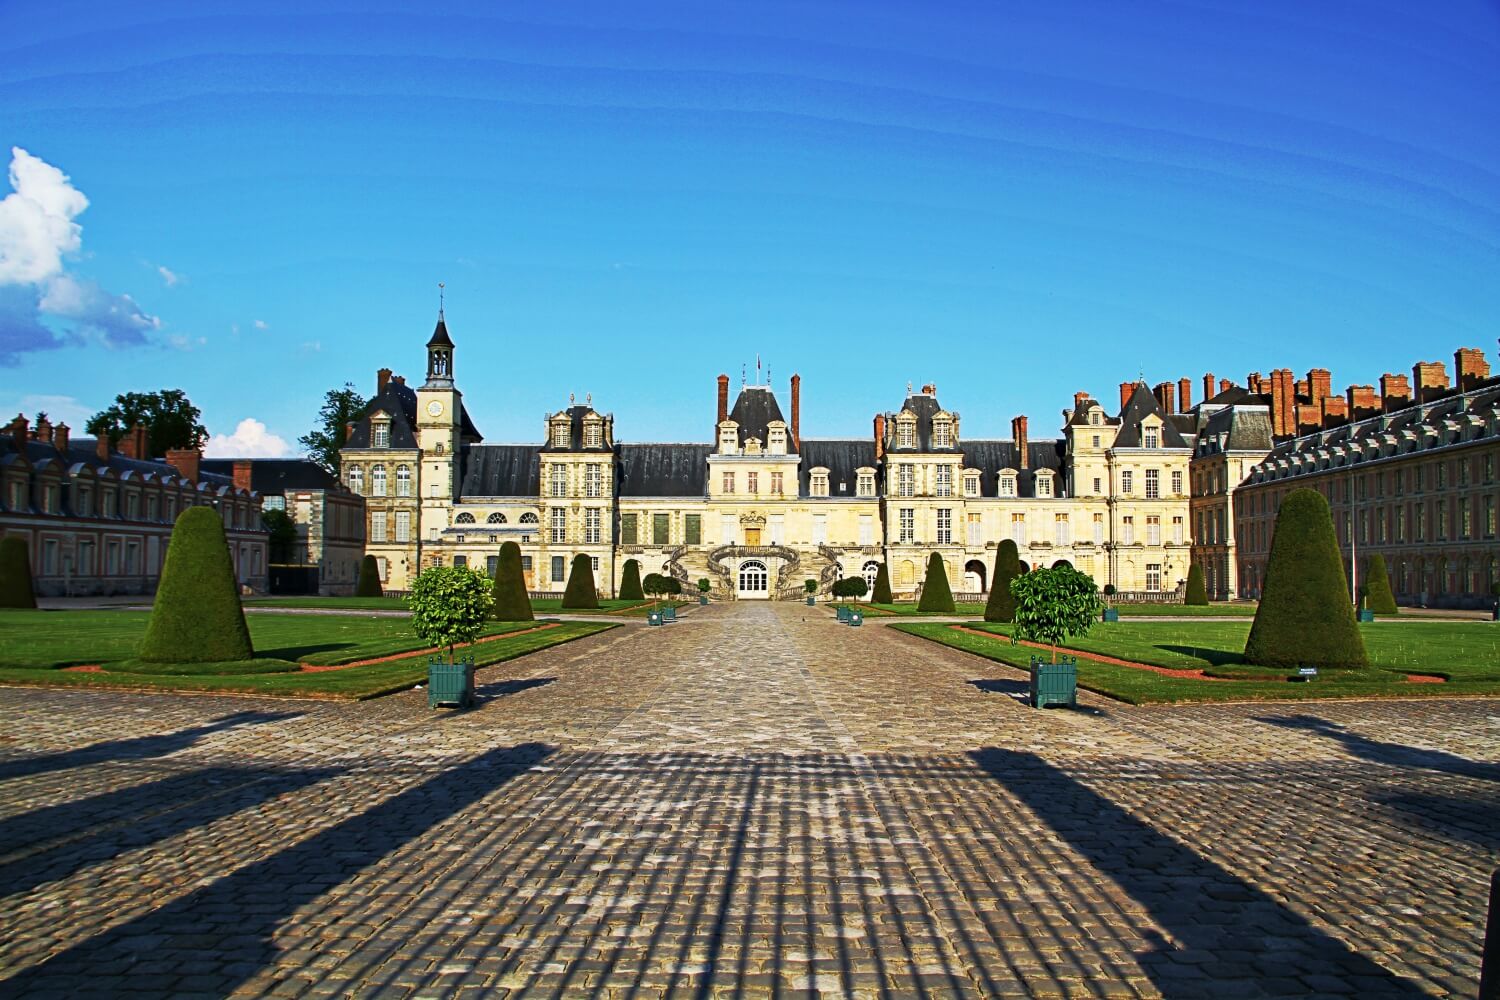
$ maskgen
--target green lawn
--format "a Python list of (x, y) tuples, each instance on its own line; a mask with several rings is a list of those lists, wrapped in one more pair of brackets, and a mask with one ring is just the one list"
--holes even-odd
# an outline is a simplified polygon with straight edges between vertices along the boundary
[[(406, 688), (425, 678), (427, 655), (419, 653), (378, 664), (327, 671), (301, 672), (301, 664), (332, 665), (426, 649), (428, 645), (411, 633), (406, 619), (348, 615), (330, 616), (254, 615), (247, 618), (257, 653), (255, 660), (235, 663), (146, 664), (134, 659), (150, 613), (121, 611), (0, 611), (0, 683), (156, 688), (364, 698)], [(472, 650), (478, 665), (497, 663), (540, 649), (616, 627), (605, 623), (570, 623), (529, 632), (543, 623), (493, 623), (485, 629), (485, 636), (520, 634), (475, 645)], [(102, 664), (105, 672), (65, 672), (58, 668), (78, 664)]]
[[(869, 604), (859, 603), (861, 610), (873, 609), (878, 612), (903, 616), (925, 616), (930, 615), (972, 617), (982, 617), (985, 609), (984, 603), (960, 602), (955, 605), (955, 612), (928, 612), (920, 611), (915, 603)], [(832, 600), (825, 602), (832, 606), (843, 602)]]
[[(259, 608), (289, 608), (300, 609), (408, 611), (404, 598), (393, 597), (364, 598), (352, 597), (269, 597), (249, 599), (243, 602), (247, 611)], [(610, 613), (639, 607), (643, 602), (631, 600), (604, 599), (600, 602), (600, 613)], [(562, 613), (561, 598), (532, 599), (533, 612), (539, 614)]]
[(1238, 616), (1253, 617), (1258, 605), (1250, 603), (1235, 602), (1233, 603), (1212, 603), (1206, 606), (1199, 605), (1118, 603), (1113, 605), (1122, 617), (1156, 617), (1160, 616), (1181, 617), (1212, 616)]
[[(1500, 629), (1481, 622), (1380, 622), (1360, 626), (1373, 667), (1360, 671), (1326, 671), (1312, 683), (1289, 683), (1285, 678), (1295, 673), (1244, 664), (1241, 657), (1249, 622), (1117, 622), (1094, 627), (1089, 634), (1069, 641), (1070, 648), (1173, 669), (1200, 670), (1221, 680), (1171, 677), (1140, 669), (1080, 660), (1078, 666), (1081, 686), (1132, 703), (1176, 701), (1368, 696), (1422, 696), (1466, 694), (1500, 694)], [(888, 626), (1022, 668), (1040, 651), (1009, 643), (1010, 625), (979, 624), (972, 628), (995, 635), (994, 639), (963, 632), (938, 623), (901, 623)], [(1404, 680), (1408, 673), (1447, 677), (1445, 684), (1415, 684)]]

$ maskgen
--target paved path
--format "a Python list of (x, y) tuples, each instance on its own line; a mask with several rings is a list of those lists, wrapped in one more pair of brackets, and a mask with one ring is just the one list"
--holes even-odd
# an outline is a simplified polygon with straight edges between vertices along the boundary
[(1018, 672), (884, 629), (839, 627), (821, 607), (745, 604), (707, 607), (666, 628), (617, 630), (480, 672), (487, 700), (473, 712), (429, 714), (418, 691), (358, 706), (243, 698), (0, 689), (0, 995), (543, 996), (1308, 996), (1408, 997), (1474, 994), (1487, 874), (1500, 853), (1500, 701), (1468, 700), (1132, 709), (1090, 698), (1088, 712), (1035, 712), (1017, 703)]

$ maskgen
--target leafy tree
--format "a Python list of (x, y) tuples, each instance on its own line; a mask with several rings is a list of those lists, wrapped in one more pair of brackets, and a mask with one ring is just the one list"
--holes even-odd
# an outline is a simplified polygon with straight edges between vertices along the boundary
[(534, 621), (534, 614), (525, 582), (522, 555), (519, 545), (514, 540), (502, 543), (499, 553), (496, 575), (493, 585), (493, 600), (492, 615), (497, 621)]
[(818, 588), (818, 581), (810, 578), (804, 581), (804, 590), (807, 595), (811, 596), (815, 594)]
[(269, 562), (283, 564), (291, 562), (294, 548), (298, 540), (295, 522), (284, 510), (268, 509), (262, 512), (261, 519), (262, 525), (268, 533)]
[(656, 573), (651, 573), (646, 575), (642, 582), (643, 590), (645, 594), (655, 599), (667, 593), (663, 575)]
[(918, 607), (920, 611), (952, 613), (956, 610), (944, 563), (939, 553), (932, 553), (929, 559), (922, 593)]
[(149, 393), (125, 393), (117, 396), (114, 404), (90, 417), (86, 424), (86, 431), (96, 436), (106, 436), (112, 446), (117, 446), (123, 435), (138, 424), (146, 428), (148, 440), (148, 450), (151, 457), (163, 457), (169, 449), (199, 448), (208, 437), (207, 429), (199, 422), (201, 414), (181, 389), (167, 389)]
[(1001, 541), (997, 550), (990, 592), (985, 609), (984, 620), (991, 622), (1013, 622), (1015, 617), (1016, 600), (1010, 589), (1010, 582), (1021, 575), (1018, 548), (1014, 540), (1008, 538)]
[(584, 554), (577, 554), (573, 559), (561, 605), (563, 609), (591, 610), (599, 607), (593, 574), (591, 557)]
[(365, 555), (361, 562), (357, 579), (355, 593), (356, 597), (381, 597), (383, 594), (376, 557), (372, 555)]
[(1390, 580), (1385, 561), (1381, 554), (1376, 553), (1366, 557), (1363, 576), (1364, 581), (1365, 607), (1378, 615), (1398, 615), (1398, 608), (1390, 586)]
[(1210, 603), (1207, 594), (1202, 566), (1195, 562), (1190, 564), (1186, 585), (1184, 604), (1190, 606), (1206, 606)]
[(1347, 590), (1345, 573), (1327, 501), (1320, 492), (1304, 488), (1291, 491), (1281, 503), (1266, 567), (1263, 591), (1245, 648), (1245, 658), (1249, 663), (1280, 667), (1310, 666), (1355, 668), (1367, 666), (1366, 654)]
[(1057, 644), (1072, 636), (1085, 635), (1104, 609), (1096, 584), (1090, 576), (1067, 566), (1059, 566), (1049, 569), (1041, 569), (1016, 577), (1010, 584), (1010, 589), (1016, 599), (1015, 631), (1018, 636), (1029, 641), (1050, 643), (1052, 651), (1052, 663), (1057, 663)]
[(37, 608), (29, 559), (29, 549), (25, 541), (19, 536), (11, 535), (0, 539), (0, 607), (11, 608)]
[(894, 603), (890, 585), (889, 573), (886, 563), (882, 562), (878, 568), (871, 601), (878, 604), (889, 604)]
[(150, 662), (169, 663), (212, 661), (242, 661), (255, 656), (241, 604), (228, 545), (219, 511), (209, 506), (190, 507), (177, 517), (169, 543), (148, 626), (140, 650), (139, 659)]
[(700, 594), (708, 594), (711, 589), (711, 582), (706, 578), (700, 578), (697, 582), (697, 589)]
[(449, 663), (453, 662), (453, 649), (455, 645), (471, 643), (479, 635), (492, 611), (494, 600), (489, 579), (481, 572), (466, 566), (434, 566), (422, 571), (412, 583), (407, 599), (413, 629), (424, 642), (447, 648)]
[(340, 468), (340, 451), (346, 443), (348, 425), (361, 417), (369, 402), (355, 390), (353, 383), (346, 382), (342, 388), (327, 390), (313, 430), (297, 440), (306, 450), (309, 458), (334, 476), (338, 476)]
[(852, 598), (857, 599), (866, 595), (870, 591), (867, 583), (860, 575), (841, 579), (835, 582), (834, 587), (835, 596), (843, 598)]
[(680, 596), (683, 591), (683, 585), (681, 580), (675, 577), (668, 576), (664, 578), (666, 586), (666, 593), (671, 596)]
[(640, 573), (640, 565), (638, 560), (628, 559), (624, 566), (621, 586), (619, 592), (619, 598), (626, 600), (643, 600), (644, 594)]

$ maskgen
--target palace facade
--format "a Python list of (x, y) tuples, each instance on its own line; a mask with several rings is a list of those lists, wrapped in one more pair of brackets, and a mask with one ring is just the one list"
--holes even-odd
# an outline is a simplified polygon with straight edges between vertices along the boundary
[(908, 391), (898, 408), (874, 416), (868, 438), (804, 438), (800, 423), (801, 380), (791, 377), (786, 411), (769, 385), (744, 385), (731, 402), (729, 377), (719, 375), (713, 431), (706, 442), (634, 443), (617, 440), (614, 416), (577, 401), (545, 418), (541, 444), (487, 444), (470, 418), (454, 375), (454, 345), (441, 312), (427, 349), (427, 376), (419, 388), (381, 368), (373, 400), (349, 432), (340, 470), (347, 487), (366, 498), (366, 551), (376, 556), (385, 586), (400, 591), (426, 565), (467, 564), (493, 572), (502, 542), (519, 542), (530, 590), (558, 594), (576, 553), (591, 556), (602, 594), (615, 594), (627, 559), (639, 559), (643, 573), (666, 572), (690, 585), (706, 578), (719, 598), (793, 598), (811, 578), (824, 593), (839, 576), (862, 574), (872, 582), (880, 563), (887, 562), (897, 595), (918, 592), (930, 554), (940, 554), (956, 593), (984, 594), (1000, 539), (1013, 538), (1028, 566), (1072, 565), (1122, 592), (1158, 598), (1179, 590), (1190, 562), (1190, 471), (1198, 414), (1171, 414), (1144, 384), (1122, 383), (1119, 408), (1112, 413), (1087, 393), (1076, 394), (1057, 435), (1032, 439), (1026, 416), (1014, 418), (1009, 440), (970, 439), (962, 431), (962, 415), (940, 403), (934, 384)]

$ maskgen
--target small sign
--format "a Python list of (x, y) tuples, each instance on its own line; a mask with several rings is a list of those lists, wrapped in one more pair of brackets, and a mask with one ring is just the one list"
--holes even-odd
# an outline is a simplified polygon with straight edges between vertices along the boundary
[(1302, 667), (1297, 671), (1301, 677), (1310, 678), (1318, 676), (1318, 670), (1314, 667)]

